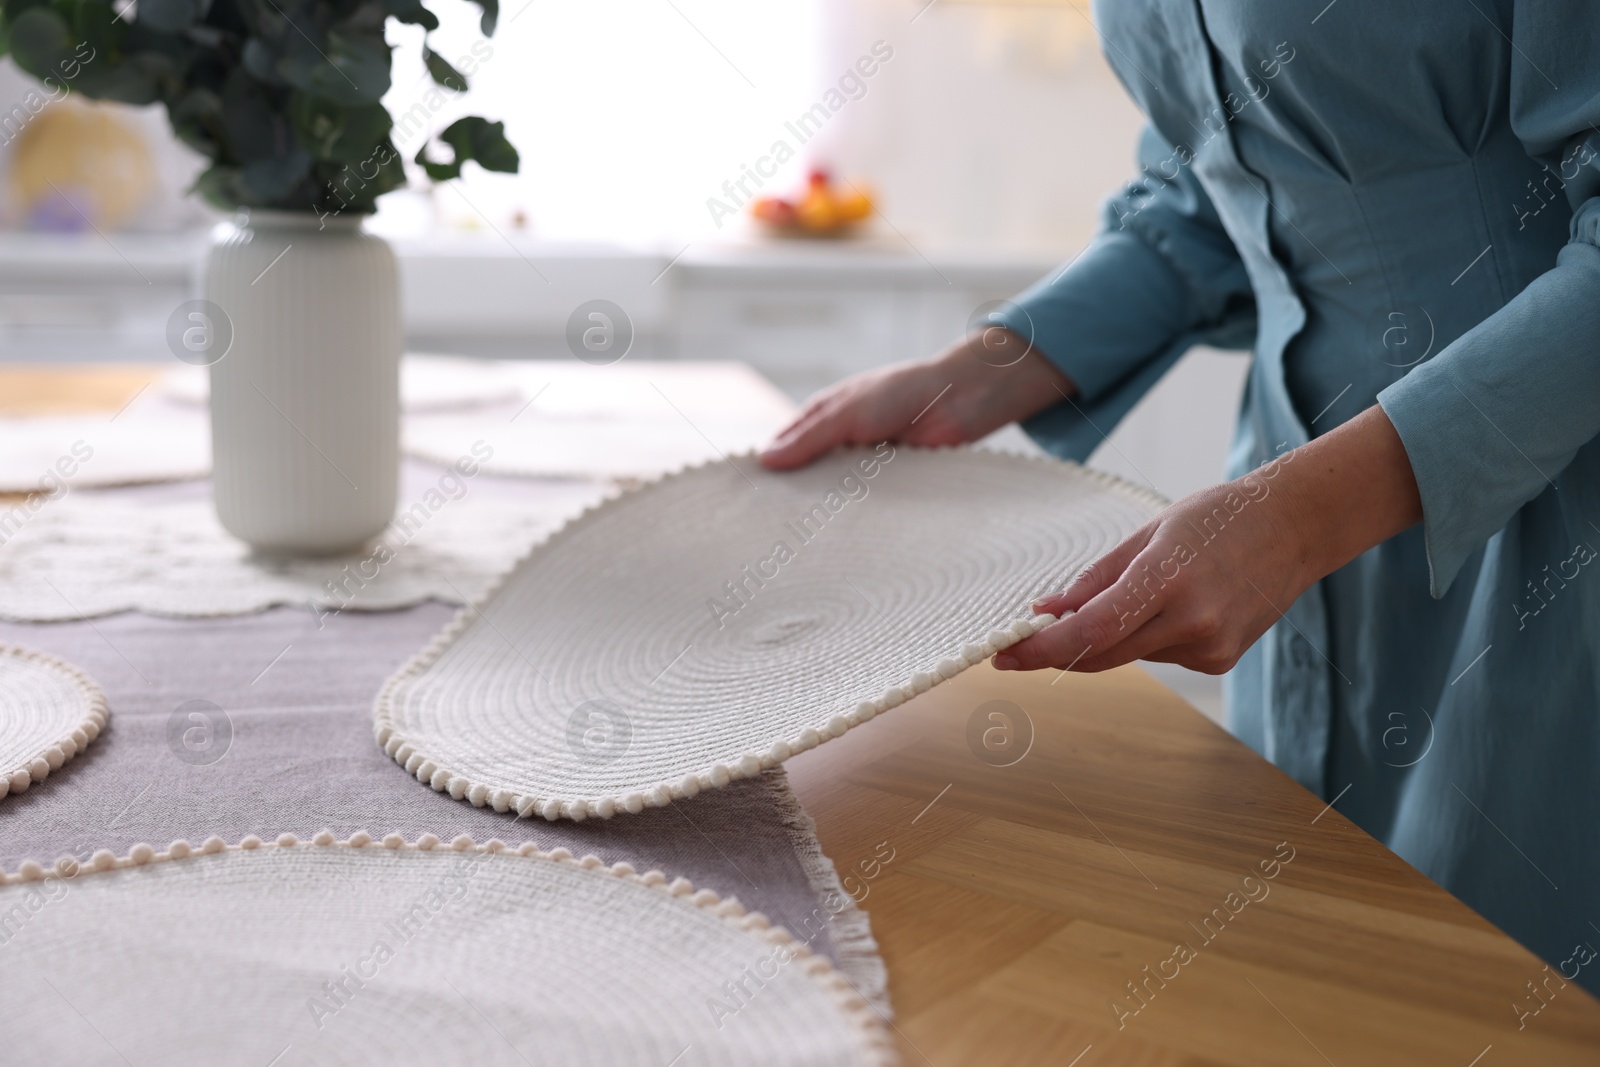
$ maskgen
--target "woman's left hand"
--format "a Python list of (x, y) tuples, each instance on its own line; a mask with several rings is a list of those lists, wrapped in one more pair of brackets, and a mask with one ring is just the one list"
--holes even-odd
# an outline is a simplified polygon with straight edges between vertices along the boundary
[(1301, 522), (1271, 482), (1258, 473), (1232, 483), (1208, 488), (1180, 500), (1081, 573), (1060, 593), (1034, 603), (1034, 610), (1067, 617), (995, 656), (999, 669), (1069, 668), (1093, 673), (1140, 659), (1175, 663), (1213, 675), (1227, 671), (1317, 576), (1308, 573), (1296, 534)]
[(1213, 675), (1227, 671), (1307, 587), (1357, 555), (1419, 521), (1422, 506), (1404, 448), (1382, 409), (1375, 406), (1322, 438), (1282, 455), (1240, 479), (1196, 493), (1177, 502), (1084, 571), (1060, 593), (1035, 602), (1035, 610), (1066, 617), (995, 656), (998, 669), (1055, 668), (1097, 672), (1140, 659), (1174, 663)]

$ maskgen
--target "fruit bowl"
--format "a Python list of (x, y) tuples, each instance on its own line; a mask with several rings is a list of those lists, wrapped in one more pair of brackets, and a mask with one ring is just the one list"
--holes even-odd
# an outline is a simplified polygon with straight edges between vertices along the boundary
[(788, 237), (835, 238), (848, 236), (859, 230), (875, 210), (871, 198), (852, 183), (846, 182), (843, 190), (834, 187), (827, 171), (817, 170), (810, 173), (806, 190), (798, 198), (762, 197), (751, 202), (750, 212), (764, 230), (776, 236)]

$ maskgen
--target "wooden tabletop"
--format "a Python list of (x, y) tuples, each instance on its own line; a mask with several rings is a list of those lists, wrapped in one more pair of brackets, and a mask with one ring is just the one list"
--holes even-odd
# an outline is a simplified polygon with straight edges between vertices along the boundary
[[(817, 824), (822, 845), (868, 910), (888, 968), (905, 1063), (1100, 1065), (1468, 1065), (1600, 1064), (1600, 1004), (1465, 906), (1134, 666), (1100, 674), (1004, 674), (984, 665), (786, 764), (796, 791)], [(1550, 980), (1539, 992), (1550, 1004), (1520, 1028), (1514, 1006), (1537, 1007), (1525, 983)]]
[[(984, 665), (786, 764), (793, 783), (848, 888), (868, 912), (888, 967), (902, 1054), (907, 1065), (1256, 1065), (1445, 1065), (1457, 1067), (1600, 1063), (1600, 1004), (1554, 971), (1134, 666), (1099, 675), (1001, 674)], [(149, 368), (0, 368), (0, 415), (117, 408), (153, 376)], [(1546, 1007), (1518, 1019), (1537, 1005), (1527, 983), (1537, 985)]]

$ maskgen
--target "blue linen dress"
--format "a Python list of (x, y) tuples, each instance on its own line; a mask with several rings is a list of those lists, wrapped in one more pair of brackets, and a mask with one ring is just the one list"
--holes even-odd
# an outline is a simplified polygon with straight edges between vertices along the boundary
[(1379, 402), (1400, 434), (1421, 491), (1424, 522), (1361, 556), (1302, 595), (1225, 680), (1231, 727), (1242, 739), (1406, 859), (1588, 989), (1600, 993), (1600, 960), (1580, 967), (1573, 946), (1600, 943), (1600, 562), (1600, 4), (1590, 0), (1477, 0), (1373, 6), (1351, 0), (1111, 0), (1095, 5), (1107, 58), (1148, 119), (1136, 178), (1106, 203), (1102, 230), (1076, 261), (1032, 288), (999, 316), (1077, 382), (1080, 395), (1030, 420), (1024, 428), (1055, 453), (1082, 459), (1184, 350), (1199, 342), (1251, 348), (1253, 356), (1228, 473), (1234, 477)]

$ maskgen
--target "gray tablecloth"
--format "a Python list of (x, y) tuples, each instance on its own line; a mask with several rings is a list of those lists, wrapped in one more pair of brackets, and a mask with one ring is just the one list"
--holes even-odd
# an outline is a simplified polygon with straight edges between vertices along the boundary
[[(812, 838), (780, 772), (640, 814), (578, 824), (522, 820), (452, 799), (417, 781), (381, 751), (373, 736), (368, 709), (382, 681), (444, 625), (456, 609), (433, 603), (386, 613), (345, 612), (319, 623), (306, 609), (282, 608), (251, 616), (180, 620), (129, 614), (65, 623), (0, 625), (0, 640), (50, 652), (88, 671), (108, 693), (111, 725), (88, 749), (29, 791), (0, 799), (0, 868), (13, 871), (28, 857), (48, 865), (63, 854), (83, 859), (100, 847), (121, 855), (139, 841), (162, 847), (179, 837), (197, 844), (214, 834), (232, 843), (251, 833), (267, 840), (287, 831), (305, 839), (325, 827), (341, 838), (361, 828), (379, 837), (394, 831), (411, 840), (428, 831), (446, 840), (460, 834), (556, 847), (680, 875), (767, 914), (839, 962), (838, 940), (859, 975), (876, 967), (881, 995), (881, 972), (858, 912), (830, 919)], [(217, 707), (207, 724), (178, 710), (191, 700)], [(231, 727), (224, 756), (209, 760)], [(182, 743), (182, 730), (199, 727), (187, 746)]]

